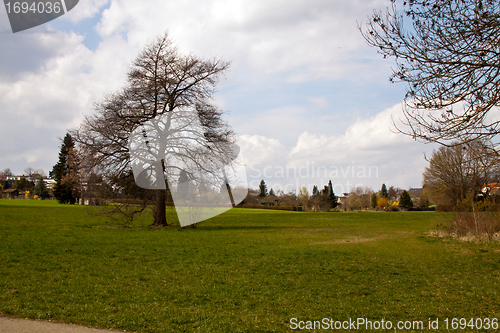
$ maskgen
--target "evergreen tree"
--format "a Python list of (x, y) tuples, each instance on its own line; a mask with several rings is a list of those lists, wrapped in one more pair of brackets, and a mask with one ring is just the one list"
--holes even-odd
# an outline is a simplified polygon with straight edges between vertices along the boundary
[(328, 187), (328, 194), (329, 196), (334, 195), (333, 188), (331, 180), (329, 180)]
[(43, 199), (46, 199), (50, 197), (50, 195), (47, 189), (45, 184), (41, 178), (40, 178), (38, 182), (35, 187), (34, 192), (33, 194)]
[(265, 180), (261, 180), (259, 187), (259, 195), (260, 197), (264, 197), (268, 195), (267, 186), (264, 181)]
[(377, 200), (378, 198), (376, 193), (373, 193), (371, 199), (371, 204), (372, 208), (378, 207), (377, 206)]
[(332, 208), (334, 208), (338, 206), (338, 199), (333, 190), (333, 188), (331, 180), (329, 180), (328, 187), (328, 200), (330, 203)]
[(410, 195), (408, 191), (404, 190), (402, 193), (399, 200), (399, 206), (403, 208), (413, 207), (413, 203)]
[(333, 188), (331, 180), (330, 179), (328, 185), (325, 185), (321, 193), (323, 200), (326, 200), (326, 206), (329, 208), (334, 208), (338, 206), (338, 199), (333, 190)]
[(269, 196), (276, 196), (276, 195), (273, 189), (271, 187), (270, 193), (269, 191)]
[(315, 185), (313, 186), (312, 195), (313, 197), (318, 195), (320, 194), (317, 186)]
[(388, 191), (386, 186), (384, 182), (382, 185), (382, 187), (380, 192), (380, 196), (383, 198), (388, 198)]
[(61, 181), (63, 177), (67, 175), (69, 170), (68, 161), (68, 156), (74, 148), (75, 146), (73, 139), (69, 133), (67, 133), (63, 140), (60, 152), (58, 161), (50, 173), (54, 178), (56, 182), (53, 192), (54, 196), (58, 201), (60, 203), (64, 204), (68, 203), (73, 204), (76, 202), (76, 198), (73, 195), (73, 191), (71, 186), (67, 184), (62, 184)]

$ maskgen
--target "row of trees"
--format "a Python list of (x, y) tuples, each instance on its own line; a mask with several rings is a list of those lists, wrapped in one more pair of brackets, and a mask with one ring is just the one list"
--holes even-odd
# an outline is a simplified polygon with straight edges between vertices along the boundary
[(268, 193), (267, 185), (264, 180), (261, 180), (258, 190), (249, 190), (249, 193), (242, 203), (249, 205), (266, 204), (281, 206), (300, 206), (305, 210), (312, 210), (329, 211), (335, 209), (338, 205), (338, 198), (334, 193), (331, 180), (320, 192), (315, 184), (312, 195), (310, 195), (306, 187), (302, 187), (298, 189), (298, 194), (294, 191), (286, 193), (280, 190), (276, 192), (271, 188)]
[[(384, 210), (394, 210), (414, 208), (414, 201), (409, 192), (392, 186), (388, 188), (384, 183), (380, 190), (376, 192), (369, 188), (355, 187), (347, 196), (340, 198), (335, 195), (331, 181), (320, 191), (317, 185), (313, 186), (312, 194), (309, 193), (306, 187), (299, 188), (298, 194), (294, 192), (284, 193), (281, 191), (274, 192), (272, 188), (268, 192), (266, 182), (262, 179), (257, 190), (251, 191), (245, 200), (245, 204), (270, 204), (286, 206), (302, 206), (304, 210), (313, 211), (327, 211), (343, 209), (352, 211), (357, 210), (373, 209)], [(429, 204), (428, 198), (424, 196), (420, 196), (416, 198), (415, 205), (421, 208), (427, 208)]]
[[(370, 188), (355, 187), (350, 193), (343, 204), (343, 209), (352, 211), (355, 210), (371, 209), (380, 210), (396, 210), (414, 208), (414, 201), (409, 192), (392, 186), (388, 188), (384, 183), (379, 191), (375, 192)], [(427, 208), (428, 204), (425, 198), (421, 197), (420, 197), (414, 199), (419, 200), (415, 204), (419, 208)]]

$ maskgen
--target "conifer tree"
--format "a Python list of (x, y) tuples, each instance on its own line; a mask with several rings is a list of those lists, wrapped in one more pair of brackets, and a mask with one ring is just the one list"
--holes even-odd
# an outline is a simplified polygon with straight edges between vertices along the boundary
[(54, 196), (58, 201), (60, 203), (64, 204), (68, 203), (73, 204), (76, 202), (76, 198), (73, 195), (72, 187), (67, 184), (62, 184), (61, 182), (64, 176), (68, 174), (69, 170), (68, 161), (68, 157), (75, 146), (73, 139), (69, 133), (67, 133), (63, 140), (60, 151), (59, 155), (59, 159), (52, 169), (51, 174), (54, 178), (56, 182), (53, 192)]
[(371, 199), (371, 204), (372, 208), (378, 207), (377, 206), (377, 194), (375, 193), (373, 193)]
[(314, 184), (312, 192), (312, 196), (316, 196), (320, 194), (317, 186), (315, 185)]
[(331, 207), (334, 208), (338, 206), (338, 199), (333, 190), (333, 188), (331, 180), (329, 180), (328, 187), (328, 199), (331, 204)]
[(386, 186), (385, 183), (383, 183), (381, 188), (380, 195), (383, 198), (388, 198), (388, 191)]
[(264, 197), (268, 195), (267, 186), (264, 180), (261, 180), (259, 187), (259, 195), (260, 197)]
[(407, 208), (413, 206), (413, 203), (410, 195), (408, 191), (404, 190), (402, 193), (399, 200), (399, 206), (403, 208)]

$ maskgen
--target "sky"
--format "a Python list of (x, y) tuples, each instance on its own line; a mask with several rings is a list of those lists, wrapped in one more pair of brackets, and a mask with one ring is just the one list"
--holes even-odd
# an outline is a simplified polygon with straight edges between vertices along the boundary
[(130, 64), (147, 42), (167, 31), (180, 51), (207, 59), (220, 58), (231, 62), (230, 69), (219, 82), (213, 101), (226, 112), (224, 116), (235, 132), (244, 157), (250, 188), (256, 188), (262, 178), (270, 188), (287, 192), (306, 186), (311, 191), (314, 184), (322, 187), (332, 180), (335, 193), (348, 192), (357, 186), (379, 190), (382, 184), (403, 188), (421, 187), (423, 170), (428, 164), (424, 155), (430, 156), (435, 146), (413, 141), (410, 137), (397, 133), (392, 121), (399, 123), (405, 89), (404, 83), (390, 84), (388, 78), (395, 60), (385, 59), (366, 43), (358, 29), (374, 10), (383, 10), (391, 4), (389, 0), (194, 0), (178, 1), (82, 0), (72, 10), (48, 23), (17, 33), (12, 33), (5, 6), (0, 7), (0, 170), (9, 168), (16, 174), (22, 174), (27, 167), (44, 170), (47, 175), (57, 161), (62, 138), (69, 129), (78, 127), (85, 115), (94, 114), (93, 105), (125, 85), (125, 74)]

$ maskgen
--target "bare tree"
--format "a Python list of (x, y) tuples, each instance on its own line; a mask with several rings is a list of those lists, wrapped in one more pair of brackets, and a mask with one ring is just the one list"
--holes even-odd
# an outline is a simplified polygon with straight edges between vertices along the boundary
[(35, 169), (31, 167), (26, 167), (28, 168), (25, 168), (24, 172), (27, 176), (31, 178), (34, 173), (35, 173)]
[(43, 179), (44, 178), (48, 177), (47, 176), (44, 170), (42, 169), (36, 169), (34, 172), (34, 177)]
[(366, 187), (364, 188), (360, 187), (356, 187), (351, 190), (347, 202), (347, 208), (350, 210), (360, 210), (369, 208), (371, 205), (371, 199), (373, 192), (370, 188)]
[[(385, 57), (394, 57), (397, 65), (390, 77), (391, 82), (399, 81), (408, 83), (405, 99), (404, 119), (402, 121), (406, 128), (399, 129), (402, 133), (410, 135), (414, 138), (429, 142), (437, 142), (449, 146), (479, 140), (487, 141), (498, 135), (500, 131), (498, 120), (488, 116), (489, 112), (500, 105), (500, 94), (498, 89), (500, 76), (500, 2), (491, 0), (410, 0), (403, 3), (402, 9), (398, 10), (395, 0), (391, 0), (393, 6), (384, 13), (376, 12), (370, 17), (365, 29), (358, 27), (368, 43), (375, 48)], [(497, 143), (485, 147), (480, 153), (498, 157)]]
[[(216, 59), (204, 60), (192, 55), (182, 55), (174, 46), (166, 33), (149, 43), (133, 62), (127, 74), (127, 84), (118, 92), (108, 96), (101, 102), (96, 105), (96, 115), (87, 117), (81, 127), (72, 133), (81, 150), (87, 173), (91, 170), (111, 178), (130, 173), (131, 167), (128, 142), (132, 132), (147, 122), (163, 115), (162, 121), (168, 122), (170, 115), (186, 112), (197, 115), (202, 133), (197, 138), (206, 149), (210, 149), (212, 144), (231, 141), (233, 133), (221, 118), (222, 112), (213, 104), (211, 99), (218, 79), (228, 67), (230, 63)], [(165, 216), (166, 189), (158, 189), (156, 193), (155, 225), (168, 225)]]
[(485, 157), (479, 158), (475, 156), (480, 149), (479, 143), (475, 142), (464, 144), (455, 144), (451, 147), (442, 147), (433, 153), (429, 161), (429, 167), (426, 168), (423, 175), (423, 185), (426, 192), (434, 202), (452, 208), (459, 202), (464, 199), (469, 195), (474, 199), (481, 189), (482, 185), (489, 181), (489, 177), (490, 163), (485, 161)]

